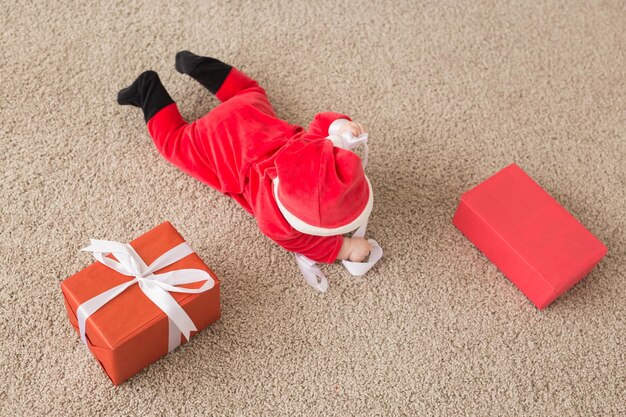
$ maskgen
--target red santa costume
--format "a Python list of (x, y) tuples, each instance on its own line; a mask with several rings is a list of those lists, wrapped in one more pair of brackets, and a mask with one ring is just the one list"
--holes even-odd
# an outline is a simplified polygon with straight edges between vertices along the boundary
[(186, 51), (176, 54), (176, 69), (194, 78), (216, 95), (221, 104), (196, 121), (189, 123), (183, 119), (177, 107), (153, 71), (146, 71), (129, 87), (120, 91), (117, 102), (141, 107), (151, 136), (157, 148), (164, 158), (193, 177), (235, 200), (254, 217), (261, 232), (286, 249), (318, 262), (329, 263), (335, 261), (342, 246), (343, 234), (365, 225), (372, 209), (373, 193), (358, 155), (342, 147), (337, 135), (340, 125), (351, 119), (343, 114), (327, 112), (317, 114), (307, 129), (287, 122), (277, 117), (263, 89), (253, 80), (238, 70), (213, 58), (201, 57)]

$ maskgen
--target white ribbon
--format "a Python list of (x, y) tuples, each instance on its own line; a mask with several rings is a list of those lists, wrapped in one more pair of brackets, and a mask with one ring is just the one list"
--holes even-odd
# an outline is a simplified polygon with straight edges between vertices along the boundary
[[(77, 317), (81, 339), (86, 343), (85, 325), (88, 317), (136, 282), (145, 295), (161, 310), (167, 315), (169, 323), (168, 352), (180, 345), (180, 333), (189, 341), (191, 331), (197, 330), (191, 318), (172, 296), (169, 292), (190, 293), (199, 293), (211, 289), (214, 285), (214, 281), (210, 274), (200, 269), (181, 269), (159, 274), (154, 272), (174, 263), (195, 251), (186, 243), (182, 243), (163, 254), (148, 266), (129, 244), (112, 241), (90, 239), (91, 245), (80, 250), (91, 252), (98, 261), (121, 274), (134, 278), (108, 290), (92, 298), (77, 307)], [(192, 283), (206, 281), (203, 285), (196, 289), (175, 287), (179, 285)], [(117, 261), (107, 257), (106, 254), (114, 254)]]
[(369, 149), (367, 145), (368, 137), (368, 133), (364, 133), (356, 137), (349, 131), (345, 131), (341, 136), (335, 135), (329, 135), (327, 138), (331, 140), (334, 146), (345, 149), (353, 151), (360, 146), (363, 145), (364, 149), (363, 153), (362, 164), (364, 169), (366, 168), (368, 161), (368, 157)]
[(328, 288), (328, 282), (325, 275), (316, 264), (313, 260), (301, 254), (294, 253), (297, 264), (306, 281), (311, 287), (320, 292), (326, 292)]
[[(363, 276), (383, 257), (383, 251), (379, 244), (374, 239), (367, 239), (372, 248), (367, 261), (361, 262), (355, 262), (346, 260), (342, 260), (342, 263), (351, 275), (356, 276)], [(364, 237), (366, 232), (367, 223), (365, 223), (356, 230), (352, 237)]]
[[(326, 292), (329, 286), (326, 277), (314, 261), (303, 255), (298, 253), (294, 254), (299, 268), (308, 284), (316, 290), (320, 292)], [(383, 257), (383, 251), (379, 244), (374, 239), (367, 239), (372, 247), (368, 260), (363, 262), (355, 262), (344, 260), (341, 261), (347, 271), (354, 276), (363, 276)], [(366, 232), (367, 224), (366, 222), (353, 233), (352, 237), (364, 237)]]

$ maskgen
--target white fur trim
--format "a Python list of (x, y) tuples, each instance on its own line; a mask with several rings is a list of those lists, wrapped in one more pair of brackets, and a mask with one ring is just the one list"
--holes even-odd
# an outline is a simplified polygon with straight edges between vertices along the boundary
[(373, 207), (373, 192), (371, 184), (367, 176), (365, 177), (369, 190), (369, 197), (365, 208), (355, 220), (346, 225), (335, 228), (323, 228), (309, 224), (298, 218), (286, 209), (280, 201), (278, 195), (279, 178), (275, 178), (273, 181), (273, 189), (276, 202), (281, 212), (289, 224), (295, 229), (302, 233), (317, 236), (329, 236), (338, 235), (350, 232), (356, 229), (367, 222)]

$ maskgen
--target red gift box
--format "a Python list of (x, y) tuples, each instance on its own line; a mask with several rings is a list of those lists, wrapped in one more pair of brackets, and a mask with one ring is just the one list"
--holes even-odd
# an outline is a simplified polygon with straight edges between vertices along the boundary
[(469, 191), (463, 194), (452, 223), (481, 251), (540, 309), (544, 308), (586, 276), (590, 271), (607, 253), (607, 248), (517, 165), (512, 164)]
[[(169, 222), (165, 222), (125, 245), (118, 242), (92, 241), (90, 248), (95, 247), (94, 242), (109, 244), (127, 251), (137, 258), (118, 253), (107, 255), (94, 251), (94, 256), (100, 260), (63, 281), (61, 286), (69, 319), (73, 327), (80, 333), (80, 317), (91, 302), (119, 286), (123, 290), (89, 315), (84, 324), (85, 342), (114, 384), (118, 385), (167, 353), (192, 335), (220, 318), (219, 281), (215, 275), (189, 246)], [(115, 266), (125, 272), (123, 264), (130, 268), (138, 268), (136, 277), (131, 273), (122, 273), (103, 263)], [(172, 316), (180, 323), (190, 318), (189, 327), (182, 330), (171, 320)], [(168, 303), (168, 316), (154, 301), (161, 305)], [(183, 293), (175, 291), (202, 291), (195, 293)], [(178, 309), (179, 316), (171, 312)], [(148, 298), (147, 290), (153, 298)]]

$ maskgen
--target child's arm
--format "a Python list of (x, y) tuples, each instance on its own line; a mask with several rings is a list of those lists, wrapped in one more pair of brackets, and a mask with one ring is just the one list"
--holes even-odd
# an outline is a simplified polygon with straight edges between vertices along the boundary
[(336, 260), (349, 260), (355, 262), (360, 262), (364, 261), (372, 250), (370, 243), (365, 239), (361, 237), (344, 237), (343, 240), (342, 246)]

